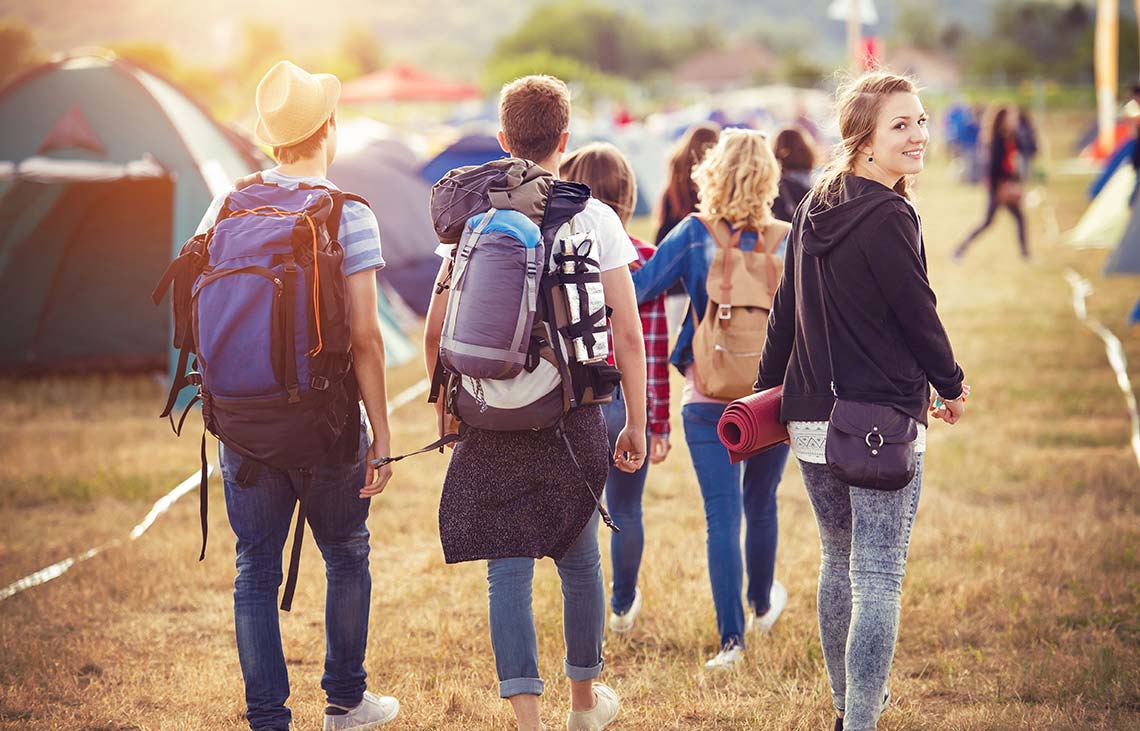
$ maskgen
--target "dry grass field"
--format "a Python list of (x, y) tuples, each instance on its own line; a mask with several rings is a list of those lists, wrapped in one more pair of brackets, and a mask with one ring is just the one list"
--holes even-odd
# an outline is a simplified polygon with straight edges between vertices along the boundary
[[(1047, 239), (1042, 208), (1030, 213), (1036, 264), (1017, 259), (1012, 221), (1005, 216), (959, 266), (948, 261), (948, 251), (982, 213), (983, 192), (955, 184), (938, 164), (922, 180), (919, 203), (942, 313), (975, 394), (960, 426), (932, 425), (925, 481), (903, 597), (902, 626), (891, 686), (897, 701), (880, 722), (884, 730), (1140, 729), (1140, 470), (1128, 446), (1129, 418), (1101, 342), (1075, 319), (1063, 271), (1071, 267), (1095, 282), (1089, 311), (1125, 340), (1133, 378), (1140, 378), (1140, 341), (1124, 320), (1140, 289), (1136, 279), (1104, 280), (1098, 274), (1104, 252), (1075, 252)], [(197, 496), (186, 496), (141, 539), (109, 550), (57, 580), (0, 602), (0, 729), (65, 729), (79, 731), (159, 731), (246, 728), (232, 617), (233, 543), (216, 479), (211, 486), (211, 546), (199, 564)], [(647, 544), (643, 573), (644, 612), (633, 634), (607, 640), (605, 677), (624, 698), (616, 731), (830, 729), (831, 713), (815, 618), (818, 536), (797, 468), (790, 463), (780, 490), (780, 548), (777, 573), (791, 592), (787, 612), (770, 635), (752, 641), (742, 670), (708, 675), (700, 667), (718, 644), (705, 564), (703, 511), (677, 418), (673, 452), (663, 466), (651, 468), (645, 501)], [(0, 585), (94, 545), (124, 536), (156, 499), (197, 468), (197, 423), (178, 441), (157, 418), (165, 385), (147, 377), (0, 383)], [(484, 564), (443, 565), (435, 514), (446, 458), (431, 453), (396, 465), (396, 477), (371, 511), (374, 586), (368, 662), (371, 689), (399, 696), (404, 709), (393, 731), (512, 729), (510, 708), (498, 698), (487, 627)], [(307, 542), (294, 612), (281, 616), (297, 731), (320, 729), (324, 584), (319, 553)], [(552, 562), (542, 561), (536, 575), (535, 600), (548, 727), (563, 727), (568, 685), (561, 674), (560, 592)], [(419, 400), (394, 414), (396, 449), (416, 449), (434, 436), (429, 407)], [(1053, 175), (1048, 197), (1063, 228), (1072, 224), (1082, 209), (1085, 179)], [(395, 394), (423, 377), (416, 363), (392, 370), (390, 393)], [(1077, 127), (1059, 126), (1058, 150)], [(608, 537), (602, 546), (608, 575)]]

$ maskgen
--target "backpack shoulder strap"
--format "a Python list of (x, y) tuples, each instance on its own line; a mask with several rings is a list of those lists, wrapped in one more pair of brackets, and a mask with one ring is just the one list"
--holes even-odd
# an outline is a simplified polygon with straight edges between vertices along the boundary
[(339, 230), (343, 214), (344, 205), (346, 201), (352, 201), (371, 208), (367, 200), (361, 196), (321, 186), (331, 196), (333, 203), (326, 225), (330, 241), (338, 241)]
[(738, 248), (740, 237), (744, 229), (732, 232), (731, 237), (727, 242), (720, 235), (716, 224), (699, 215), (693, 216), (703, 225), (712, 237), (718, 248)]

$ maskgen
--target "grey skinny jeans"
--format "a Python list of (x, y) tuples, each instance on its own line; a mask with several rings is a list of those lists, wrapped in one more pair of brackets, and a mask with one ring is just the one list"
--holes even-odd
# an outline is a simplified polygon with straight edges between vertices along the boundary
[(849, 486), (837, 479), (826, 465), (799, 461), (801, 471), (817, 520), (821, 541), (821, 563), (818, 590), (818, 612), (822, 648), (836, 710), (844, 715), (844, 731), (874, 731), (881, 711), (898, 634), (901, 592), (910, 538), (921, 489), (923, 455), (919, 453), (917, 474), (909, 485), (898, 491), (879, 491)]

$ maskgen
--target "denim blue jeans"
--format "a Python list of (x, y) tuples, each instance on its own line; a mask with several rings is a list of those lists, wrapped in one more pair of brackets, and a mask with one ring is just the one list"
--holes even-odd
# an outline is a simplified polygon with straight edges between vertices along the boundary
[[(633, 604), (644, 544), (644, 530), (642, 512), (642, 498), (650, 462), (647, 457), (640, 469), (633, 473), (627, 473), (613, 466), (609, 469), (604, 494), (607, 508), (621, 533), (611, 532), (612, 588), (610, 604), (613, 612), (623, 615)], [(616, 441), (625, 424), (626, 412), (624, 401), (616, 398), (601, 408), (606, 421), (611, 452), (615, 447)]]
[[(532, 608), (532, 589), (534, 559), (527, 557), (488, 560), (489, 623), (501, 698), (519, 695), (542, 695), (545, 682), (539, 677), (537, 641)], [(605, 598), (597, 534), (600, 515), (596, 512), (569, 550), (556, 564), (561, 581), (563, 600), (563, 626), (566, 651), (563, 671), (572, 680), (589, 680), (599, 676), (603, 667), (602, 648), (605, 617)]]
[[(242, 456), (219, 446), (227, 513), (236, 538), (237, 575), (234, 584), (234, 611), (238, 653), (245, 685), (247, 719), (253, 731), (288, 731), (292, 714), (285, 704), (291, 692), (282, 646), (277, 601), (282, 578), (283, 550), (291, 530), (291, 520), (301, 485), (301, 474), (264, 469), (245, 487), (235, 482)], [(314, 468), (307, 510), (307, 523), (325, 562), (327, 585), (325, 608), (326, 652), (322, 685), (329, 703), (351, 708), (361, 702), (366, 687), (364, 662), (370, 605), (369, 534), (366, 524), (370, 501), (357, 496), (365, 480), (367, 435), (362, 432), (359, 457), (352, 463)]]
[[(789, 454), (789, 446), (781, 444), (739, 464), (731, 465), (727, 449), (719, 442), (716, 427), (725, 405), (712, 403), (690, 403), (681, 407), (685, 436), (704, 502), (708, 567), (721, 645), (732, 643), (744, 644), (745, 617), (742, 602), (743, 570), (748, 569), (747, 602), (759, 615), (767, 612), (774, 573), (778, 533), (776, 492)], [(745, 524), (744, 556), (742, 561), (740, 536), (742, 513)]]
[(901, 592), (912, 529), (921, 491), (923, 455), (919, 455), (917, 472), (911, 483), (899, 491), (879, 491), (849, 486), (836, 478), (827, 465), (800, 462), (801, 473), (817, 520), (821, 542), (821, 561), (818, 588), (818, 611), (822, 648), (836, 710), (844, 713), (844, 728), (848, 731), (874, 731), (885, 695), (898, 632)]

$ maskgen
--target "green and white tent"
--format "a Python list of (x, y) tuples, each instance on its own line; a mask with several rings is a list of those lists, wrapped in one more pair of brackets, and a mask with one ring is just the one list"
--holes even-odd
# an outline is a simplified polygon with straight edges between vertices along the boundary
[[(170, 357), (169, 306), (154, 306), (149, 295), (166, 266), (193, 232), (213, 196), (229, 189), (233, 180), (271, 163), (250, 141), (220, 123), (174, 84), (143, 68), (109, 54), (72, 55), (30, 70), (0, 91), (0, 299), (5, 326), (0, 331), (0, 371), (12, 373), (166, 368)], [(397, 361), (415, 351), (403, 333), (393, 327), (392, 308), (381, 305), (386, 334)]]

